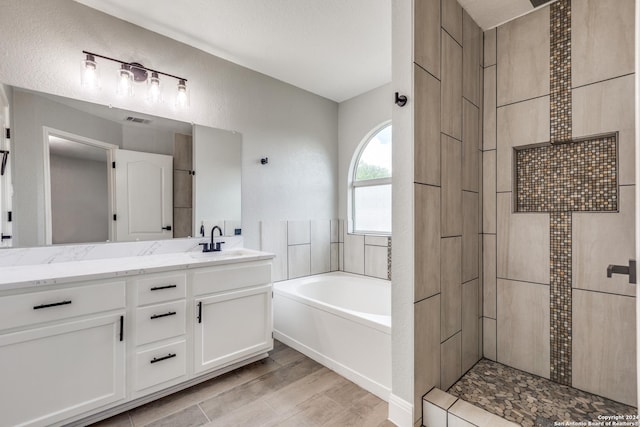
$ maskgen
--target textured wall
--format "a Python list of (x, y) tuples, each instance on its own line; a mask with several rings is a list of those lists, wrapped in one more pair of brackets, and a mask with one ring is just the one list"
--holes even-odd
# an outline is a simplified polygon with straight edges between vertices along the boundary
[[(635, 290), (624, 275), (606, 279), (607, 264), (624, 264), (634, 256), (634, 94), (633, 38), (634, 34), (634, 2), (630, 0), (572, 0), (545, 7), (485, 33), (483, 182), (484, 310), (484, 355), (499, 362), (631, 405), (636, 405), (635, 374)], [(618, 167), (617, 212), (575, 212), (575, 205), (562, 214), (567, 227), (558, 227), (548, 213), (513, 213), (512, 150), (516, 147), (568, 138), (578, 139), (618, 131)], [(570, 19), (569, 44), (550, 32), (551, 24), (561, 29), (566, 19)], [(561, 243), (563, 258), (558, 258), (558, 235), (563, 229), (570, 233)], [(560, 194), (549, 194), (556, 207)], [(558, 277), (568, 286), (557, 288)], [(578, 170), (569, 172), (574, 179)]]
[(482, 280), (479, 260), (480, 254), (481, 147), (482, 87), (482, 32), (465, 10), (454, 0), (420, 0), (415, 2), (414, 135), (415, 252), (414, 327), (414, 400), (417, 410), (414, 418), (420, 417), (421, 397), (433, 387), (447, 389), (481, 358), (481, 298)]

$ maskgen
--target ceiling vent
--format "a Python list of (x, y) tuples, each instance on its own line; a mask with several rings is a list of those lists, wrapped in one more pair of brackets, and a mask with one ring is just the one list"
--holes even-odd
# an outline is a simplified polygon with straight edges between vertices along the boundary
[(125, 121), (141, 124), (149, 124), (153, 121), (150, 120), (132, 116), (129, 116), (125, 118)]

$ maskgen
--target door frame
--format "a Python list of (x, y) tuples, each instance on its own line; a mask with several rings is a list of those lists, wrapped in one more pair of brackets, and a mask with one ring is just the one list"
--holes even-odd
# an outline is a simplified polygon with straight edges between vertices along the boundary
[[(44, 225), (45, 245), (52, 245), (52, 218), (51, 195), (51, 179), (50, 160), (49, 137), (54, 136), (70, 140), (79, 143), (105, 150), (107, 158), (108, 188), (108, 216), (110, 217), (113, 211), (114, 201), (114, 174), (111, 166), (114, 157), (113, 151), (120, 148), (116, 145), (112, 144), (68, 132), (43, 125), (43, 155), (44, 203), (45, 221)], [(113, 221), (108, 221), (108, 234), (110, 242), (114, 240), (114, 231)]]

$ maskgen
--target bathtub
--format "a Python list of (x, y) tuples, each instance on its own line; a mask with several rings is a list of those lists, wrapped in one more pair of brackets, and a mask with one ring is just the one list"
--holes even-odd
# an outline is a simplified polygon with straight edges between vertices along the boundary
[(340, 272), (333, 272), (274, 283), (274, 337), (279, 340), (329, 368), (388, 402), (391, 389), (391, 281)]

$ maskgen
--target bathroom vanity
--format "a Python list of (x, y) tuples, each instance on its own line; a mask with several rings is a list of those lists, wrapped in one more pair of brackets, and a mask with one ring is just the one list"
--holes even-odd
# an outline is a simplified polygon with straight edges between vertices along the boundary
[(272, 331), (272, 305), (271, 254), (243, 249), (210, 253), (190, 252), (1, 268), (0, 289), (0, 426), (30, 426), (86, 424), (152, 400), (262, 358), (273, 348)]

